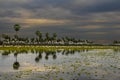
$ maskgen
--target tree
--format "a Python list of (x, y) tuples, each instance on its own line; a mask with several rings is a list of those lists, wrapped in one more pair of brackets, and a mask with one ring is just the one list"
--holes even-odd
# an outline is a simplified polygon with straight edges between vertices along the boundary
[(57, 34), (55, 33), (53, 33), (53, 35), (50, 39), (53, 44), (55, 42), (57, 38)]
[(38, 40), (41, 41), (42, 39), (42, 33), (41, 32), (37, 30), (35, 33), (37, 37), (38, 35)]
[(10, 37), (10, 36), (6, 34), (2, 34), (2, 39), (3, 37), (4, 41), (9, 42), (11, 38)]
[(17, 39), (18, 41), (18, 31), (20, 30), (21, 26), (18, 24), (16, 24), (13, 26), (15, 31), (16, 31), (16, 34), (14, 35), (15, 39), (15, 43)]
[(68, 43), (70, 40), (70, 38), (66, 36), (65, 38)]
[(18, 35), (14, 35), (14, 37), (17, 41), (19, 39)]
[(33, 38), (30, 39), (30, 40), (33, 45), (35, 39)]
[(116, 44), (119, 42), (115, 40), (114, 41), (113, 43)]
[(3, 43), (0, 39), (0, 45), (4, 44)]
[(55, 33), (53, 33), (53, 40), (56, 40), (57, 36), (57, 34)]
[(16, 34), (17, 36), (17, 32), (20, 30), (21, 26), (19, 24), (15, 24), (14, 27), (15, 32), (16, 30)]
[(47, 33), (45, 34), (46, 38), (46, 41), (49, 41), (50, 37), (49, 38), (49, 33)]

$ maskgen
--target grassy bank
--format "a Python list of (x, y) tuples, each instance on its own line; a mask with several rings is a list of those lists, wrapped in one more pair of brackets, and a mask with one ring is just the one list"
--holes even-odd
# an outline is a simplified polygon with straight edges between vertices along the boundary
[(0, 50), (28, 50), (32, 49), (41, 50), (50, 50), (63, 49), (67, 50), (72, 49), (73, 50), (86, 49), (120, 49), (120, 46), (0, 46)]

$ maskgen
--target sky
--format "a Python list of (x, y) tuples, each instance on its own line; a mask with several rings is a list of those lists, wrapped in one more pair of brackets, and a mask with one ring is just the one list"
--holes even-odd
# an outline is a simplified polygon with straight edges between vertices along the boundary
[(15, 24), (20, 24), (21, 26), (21, 30), (19, 31), (19, 35), (22, 36), (35, 37), (35, 31), (38, 30), (40, 30), (44, 35), (46, 32), (53, 33), (57, 33), (58, 37), (64, 36), (68, 36), (81, 39), (86, 39), (91, 40), (97, 42), (103, 43), (110, 42), (114, 40), (120, 40), (120, 0), (0, 0), (0, 34), (4, 34), (14, 35), (15, 33), (13, 26)]

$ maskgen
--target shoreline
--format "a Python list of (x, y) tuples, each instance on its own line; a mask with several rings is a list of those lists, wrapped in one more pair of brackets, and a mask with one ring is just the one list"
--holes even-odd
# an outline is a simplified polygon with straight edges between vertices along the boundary
[(40, 49), (44, 50), (51, 49), (74, 49), (72, 50), (77, 49), (120, 49), (120, 46), (93, 46), (95, 45), (91, 46), (93, 45), (89, 46), (82, 46), (84, 45), (80, 46), (73, 46), (71, 45), (67, 46), (69, 45), (65, 46), (60, 46), (62, 45), (58, 46), (60, 45), (55, 46), (51, 45), (53, 46), (49, 45), (38, 45), (40, 46), (36, 45), (23, 45), (25, 46), (21, 45), (14, 45), (16, 46), (11, 45), (7, 46), (9, 45), (5, 46), (1, 46), (0, 44), (0, 50), (2, 50), (11, 49), (9, 50), (13, 49), (11, 50), (16, 49)]

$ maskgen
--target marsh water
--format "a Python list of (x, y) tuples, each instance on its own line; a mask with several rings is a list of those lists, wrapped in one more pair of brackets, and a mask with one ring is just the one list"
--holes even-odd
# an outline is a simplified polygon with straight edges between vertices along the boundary
[(59, 50), (50, 50), (46, 51), (40, 50), (23, 50), (19, 51), (11, 50), (13, 51), (7, 50), (0, 50), (0, 80), (120, 80), (120, 50), (110, 49), (94, 49), (86, 50), (88, 49), (72, 50), (67, 50), (61, 49)]

